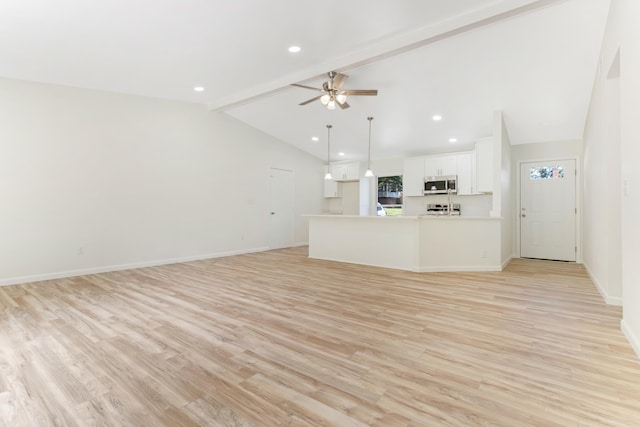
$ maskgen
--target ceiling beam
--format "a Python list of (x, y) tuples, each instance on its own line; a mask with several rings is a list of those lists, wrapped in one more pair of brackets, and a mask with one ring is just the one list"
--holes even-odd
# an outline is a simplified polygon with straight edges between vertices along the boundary
[(288, 74), (260, 85), (253, 86), (207, 105), (209, 110), (220, 112), (240, 106), (259, 98), (271, 95), (287, 87), (293, 83), (302, 83), (324, 77), (328, 71), (334, 70), (342, 72), (358, 68), (448, 38), (540, 9), (561, 3), (567, 0), (507, 0), (494, 3), (489, 6), (435, 24), (409, 31), (372, 43), (358, 51), (350, 52), (296, 72)]

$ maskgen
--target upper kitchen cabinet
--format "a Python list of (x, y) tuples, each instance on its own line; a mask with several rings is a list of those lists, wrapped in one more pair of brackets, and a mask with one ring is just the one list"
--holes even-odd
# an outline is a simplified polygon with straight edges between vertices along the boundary
[(359, 175), (360, 170), (359, 163), (355, 162), (353, 163), (345, 163), (335, 164), (331, 165), (331, 171), (334, 181), (354, 181), (359, 180), (360, 176)]
[(493, 152), (493, 138), (491, 137), (481, 139), (476, 142), (476, 147), (475, 151), (476, 159), (476, 191), (482, 193), (489, 193), (493, 192), (494, 157)]
[(404, 160), (403, 181), (403, 192), (404, 196), (424, 196), (425, 159), (424, 157), (415, 157), (413, 158), (408, 158)]
[(324, 182), (324, 197), (326, 198), (330, 198), (341, 197), (341, 188), (338, 182), (332, 179), (325, 179)]
[(461, 153), (456, 156), (457, 162), (457, 175), (458, 179), (457, 186), (457, 195), (469, 195), (474, 193), (474, 188), (473, 165), (474, 161), (472, 151), (467, 153)]
[(458, 175), (458, 160), (456, 155), (438, 155), (436, 156), (429, 156), (424, 159), (424, 176), (435, 176)]

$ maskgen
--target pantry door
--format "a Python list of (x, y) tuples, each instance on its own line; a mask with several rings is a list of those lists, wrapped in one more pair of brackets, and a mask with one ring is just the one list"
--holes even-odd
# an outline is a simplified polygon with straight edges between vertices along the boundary
[(576, 261), (576, 173), (575, 160), (557, 160), (553, 161), (526, 163), (521, 163), (521, 189), (520, 218), (521, 240), (520, 256), (524, 258), (534, 258), (567, 261)]

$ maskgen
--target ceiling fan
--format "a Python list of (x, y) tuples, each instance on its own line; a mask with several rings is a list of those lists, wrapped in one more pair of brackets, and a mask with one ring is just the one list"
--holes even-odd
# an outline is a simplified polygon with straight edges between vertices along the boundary
[(347, 95), (368, 96), (376, 96), (378, 91), (376, 90), (358, 90), (354, 89), (348, 90), (343, 90), (342, 87), (348, 78), (347, 75), (332, 71), (328, 73), (329, 80), (323, 83), (322, 88), (318, 88), (297, 84), (291, 84), (294, 86), (321, 92), (321, 94), (315, 97), (298, 104), (301, 105), (305, 105), (318, 100), (330, 110), (335, 109), (337, 104), (342, 110), (351, 107), (347, 102)]

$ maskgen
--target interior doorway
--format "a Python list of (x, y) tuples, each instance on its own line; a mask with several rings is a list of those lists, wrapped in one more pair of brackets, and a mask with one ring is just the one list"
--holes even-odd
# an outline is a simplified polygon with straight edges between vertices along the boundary
[(269, 249), (276, 249), (294, 246), (294, 226), (295, 222), (294, 201), (294, 186), (293, 171), (274, 168), (270, 168), (270, 200), (269, 223)]
[(575, 160), (554, 160), (552, 161), (522, 163), (520, 173), (520, 199), (520, 256), (524, 258), (534, 258), (567, 261), (576, 261), (577, 252), (576, 239), (576, 167)]

